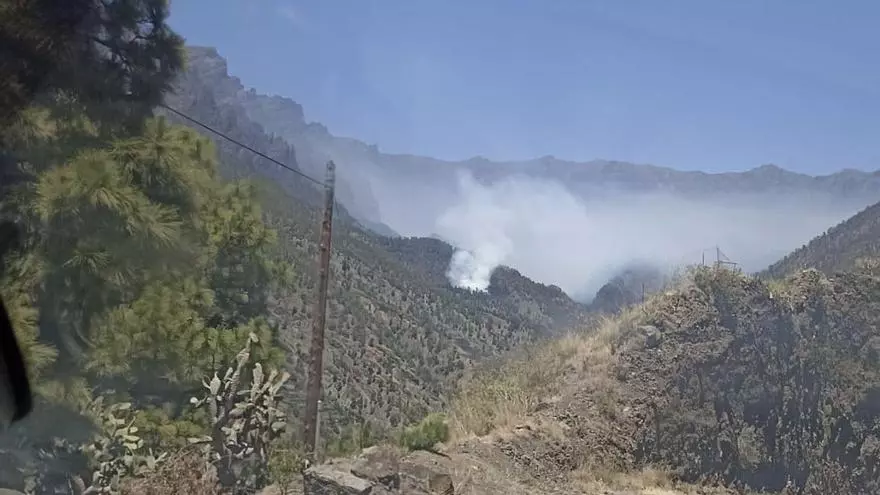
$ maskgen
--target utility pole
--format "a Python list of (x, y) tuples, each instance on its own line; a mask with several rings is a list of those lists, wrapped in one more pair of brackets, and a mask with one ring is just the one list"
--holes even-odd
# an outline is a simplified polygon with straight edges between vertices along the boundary
[(321, 226), (317, 300), (314, 311), (313, 320), (312, 337), (309, 354), (309, 368), (306, 389), (306, 399), (304, 419), (303, 440), (309, 461), (314, 462), (318, 433), (318, 410), (321, 397), (322, 385), (324, 340), (331, 245), (335, 179), (335, 165), (332, 161), (328, 161), (326, 171), (324, 212)]
[(315, 434), (316, 444), (314, 449), (313, 460), (317, 463), (323, 462), (323, 458), (324, 452), (323, 448), (318, 440), (320, 436), (322, 417), (324, 409), (323, 406), (323, 400), (318, 400), (317, 407), (317, 412), (315, 422)]
[(729, 266), (734, 268), (735, 270), (738, 265), (738, 263), (732, 261), (725, 255), (721, 251), (719, 246), (716, 246), (716, 256), (715, 269), (717, 270), (725, 266)]

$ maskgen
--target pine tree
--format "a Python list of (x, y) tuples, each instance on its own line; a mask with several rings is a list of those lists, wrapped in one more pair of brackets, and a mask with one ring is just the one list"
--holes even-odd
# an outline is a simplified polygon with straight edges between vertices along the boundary
[(110, 122), (108, 129), (114, 132), (137, 128), (168, 89), (175, 72), (183, 66), (182, 38), (168, 27), (166, 21), (169, 13), (167, 0), (67, 0), (63, 2), (44, 0), (8, 0), (0, 4), (0, 95), (0, 128), (7, 127), (25, 107), (37, 102), (74, 103), (85, 110), (87, 116), (100, 123)]

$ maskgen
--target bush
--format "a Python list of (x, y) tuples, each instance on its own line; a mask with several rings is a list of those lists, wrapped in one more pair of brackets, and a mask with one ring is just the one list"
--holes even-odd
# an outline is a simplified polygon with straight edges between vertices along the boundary
[(359, 452), (363, 449), (375, 445), (381, 437), (373, 428), (372, 424), (368, 421), (358, 422), (342, 428), (338, 434), (328, 436), (324, 454), (330, 457), (344, 457)]
[(419, 423), (415, 425), (407, 427), (402, 434), (400, 440), (401, 445), (411, 451), (420, 450), (433, 450), (436, 444), (444, 442), (449, 439), (449, 428), (445, 415), (438, 413), (434, 413), (429, 415)]
[(280, 439), (272, 444), (269, 454), (268, 465), (270, 480), (277, 488), (280, 495), (287, 495), (292, 493), (294, 483), (299, 477), (304, 465), (304, 458), (302, 450), (299, 445), (289, 439)]
[(203, 454), (196, 449), (184, 449), (160, 465), (158, 469), (141, 477), (124, 479), (120, 487), (120, 494), (125, 495), (176, 495), (180, 494), (193, 495), (214, 495), (219, 493), (219, 482), (216, 471), (210, 464)]

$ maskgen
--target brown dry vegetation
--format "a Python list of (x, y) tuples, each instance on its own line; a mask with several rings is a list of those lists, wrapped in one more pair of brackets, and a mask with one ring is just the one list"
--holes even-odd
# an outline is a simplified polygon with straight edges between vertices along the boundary
[(875, 493), (878, 488), (878, 451), (879, 373), (880, 271), (864, 263), (856, 272), (828, 277), (810, 270), (769, 286), (758, 279), (726, 270), (697, 269), (676, 288), (601, 324), (593, 331), (575, 334), (523, 351), (504, 363), (484, 368), (469, 379), (451, 405), (450, 420), (457, 446), (492, 445), (481, 450), (483, 456), (503, 458), (524, 481), (541, 487), (564, 486), (591, 494), (613, 489), (647, 493), (704, 493), (717, 483), (740, 491), (759, 490), (803, 494), (846, 494)]
[(154, 471), (149, 473), (143, 477), (125, 479), (121, 487), (120, 493), (124, 495), (213, 495), (221, 493), (219, 482), (216, 472), (198, 451), (186, 449), (180, 452), (165, 461)]
[(530, 493), (626, 493), (650, 495), (677, 495), (715, 492), (675, 481), (666, 470), (647, 465), (638, 468), (607, 442), (617, 429), (612, 424), (626, 414), (625, 391), (615, 374), (618, 346), (645, 316), (653, 301), (643, 306), (631, 308), (616, 317), (603, 318), (590, 332), (571, 333), (561, 338), (523, 350), (502, 363), (482, 368), (464, 384), (452, 403), (450, 413), (454, 450), (478, 451), (481, 459), (497, 466), (513, 464), (499, 473), (519, 479), (520, 483), (531, 487)]

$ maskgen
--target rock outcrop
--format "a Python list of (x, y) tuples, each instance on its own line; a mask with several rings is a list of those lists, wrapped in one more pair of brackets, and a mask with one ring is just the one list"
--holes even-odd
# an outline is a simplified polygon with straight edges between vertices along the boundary
[(304, 483), (305, 493), (309, 495), (362, 495), (373, 494), (374, 483), (358, 477), (346, 470), (334, 465), (320, 465), (309, 468), (304, 475)]
[(334, 460), (324, 464), (311, 467), (304, 473), (304, 495), (394, 495), (398, 494), (417, 495), (454, 495), (455, 491), (452, 476), (451, 460), (440, 455), (426, 452), (406, 453), (393, 447), (385, 446), (367, 448), (354, 460)]

